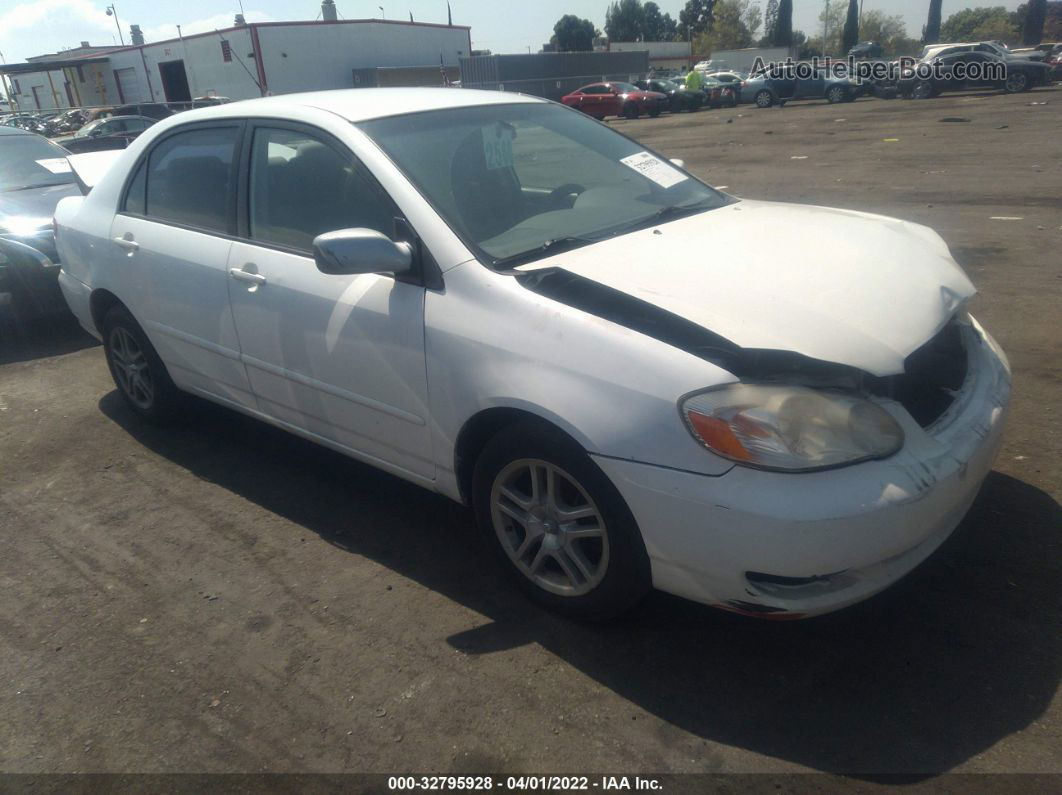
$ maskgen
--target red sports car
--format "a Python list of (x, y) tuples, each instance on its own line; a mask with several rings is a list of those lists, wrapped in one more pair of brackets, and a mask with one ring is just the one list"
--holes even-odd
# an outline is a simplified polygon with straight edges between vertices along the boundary
[(623, 116), (627, 118), (636, 118), (643, 114), (655, 117), (669, 107), (669, 98), (663, 93), (642, 90), (631, 84), (622, 82), (603, 82), (585, 86), (561, 98), (563, 104), (580, 110), (600, 120), (608, 116)]

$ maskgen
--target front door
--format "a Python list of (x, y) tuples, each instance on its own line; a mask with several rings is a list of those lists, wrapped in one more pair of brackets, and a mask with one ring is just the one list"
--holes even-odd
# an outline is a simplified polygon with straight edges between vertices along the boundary
[(244, 240), (234, 242), (229, 255), (229, 293), (244, 362), (260, 410), (279, 421), (330, 442), (370, 462), (427, 480), (434, 476), (427, 419), (427, 389), (424, 353), (424, 287), (385, 275), (327, 275), (317, 269), (311, 253), (313, 239), (318, 233), (362, 226), (395, 237), (397, 208), (346, 148), (323, 132), (299, 126), (264, 121), (253, 129), (249, 155)]

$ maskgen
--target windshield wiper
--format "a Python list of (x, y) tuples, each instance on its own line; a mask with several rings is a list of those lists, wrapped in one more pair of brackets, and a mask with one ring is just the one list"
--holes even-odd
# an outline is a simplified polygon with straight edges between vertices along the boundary
[(596, 242), (595, 238), (572, 236), (566, 236), (548, 240), (536, 247), (495, 261), (494, 266), (510, 266), (530, 261), (548, 255), (578, 248)]
[(48, 187), (59, 185), (68, 184), (64, 182), (50, 182), (46, 183), (23, 185), (2, 189), (2, 192), (11, 192)]
[(719, 206), (711, 202), (702, 202), (686, 205), (670, 205), (662, 207), (650, 215), (631, 223), (622, 231), (633, 231), (645, 228), (710, 209)]

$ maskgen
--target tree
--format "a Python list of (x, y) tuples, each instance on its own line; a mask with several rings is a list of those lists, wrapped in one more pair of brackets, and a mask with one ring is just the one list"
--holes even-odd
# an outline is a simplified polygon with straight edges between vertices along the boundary
[(751, 46), (753, 38), (751, 32), (743, 20), (748, 4), (748, 0), (717, 0), (713, 12), (713, 20), (710, 30), (695, 37), (694, 50), (700, 54), (708, 54), (718, 50), (743, 48)]
[(551, 40), (557, 51), (565, 52), (570, 51), (589, 51), (593, 49), (593, 40), (595, 32), (594, 25), (588, 20), (579, 18), (569, 14), (561, 17), (554, 27), (554, 35)]
[(783, 46), (787, 47), (794, 44), (794, 34), (792, 26), (792, 15), (793, 9), (792, 0), (779, 0), (772, 44), (779, 47)]
[(847, 14), (843, 30), (842, 43), (842, 50), (845, 54), (858, 43), (860, 35), (859, 22), (859, 8), (858, 4), (859, 0), (849, 0)]
[(773, 39), (778, 15), (778, 0), (768, 0), (766, 6), (764, 24), (764, 36), (760, 43), (763, 46), (770, 43)]
[[(1047, 0), (1045, 7), (1045, 20), (1043, 28), (1041, 41), (1052, 42), (1062, 41), (1062, 0)], [(1014, 15), (1016, 23), (1019, 29), (1024, 32), (1029, 11), (1030, 2), (1019, 5)]]
[(749, 0), (739, 0), (739, 6), (741, 9), (741, 20), (748, 30), (753, 41), (763, 22), (763, 14), (758, 4), (754, 4)]
[(611, 41), (637, 41), (644, 40), (645, 10), (639, 0), (617, 0), (608, 7), (606, 14), (605, 31)]
[(704, 33), (710, 29), (713, 19), (713, 10), (717, 0), (688, 0), (679, 15), (679, 33), (685, 36), (691, 33), (695, 36)]
[[(829, 5), (828, 15), (825, 9), (819, 14), (819, 35), (811, 37), (808, 42), (809, 47), (813, 49), (815, 54), (822, 54), (833, 55), (838, 53), (842, 46), (842, 33), (846, 11), (845, 7), (839, 3)], [(825, 34), (825, 43), (823, 39), (823, 30)]]
[(1026, 46), (1035, 46), (1042, 42), (1047, 13), (1047, 0), (1029, 0), (1022, 26), (1022, 43)]
[(908, 37), (905, 23), (901, 15), (888, 16), (882, 11), (875, 9), (863, 13), (860, 25), (860, 32), (862, 40), (876, 42), (881, 45), (886, 57), (917, 54), (919, 49), (918, 42)]
[(951, 15), (940, 28), (937, 40), (948, 42), (977, 41), (998, 39), (1009, 42), (1018, 40), (1019, 33), (1016, 18), (1002, 6), (990, 7), (967, 8)]
[(930, 0), (927, 21), (926, 25), (923, 29), (923, 34), (922, 38), (923, 42), (927, 44), (934, 43), (940, 40), (941, 30), (941, 16), (942, 0)]

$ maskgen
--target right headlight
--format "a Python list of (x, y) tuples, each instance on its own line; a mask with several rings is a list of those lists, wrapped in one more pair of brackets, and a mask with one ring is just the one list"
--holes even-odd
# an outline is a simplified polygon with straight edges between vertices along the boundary
[(796, 471), (821, 469), (889, 456), (899, 450), (903, 443), (903, 431), (893, 417), (876, 404), (855, 396), (796, 386), (735, 384), (687, 396), (680, 403), (681, 413), (692, 435), (712, 452), (746, 466), (775, 470)]

